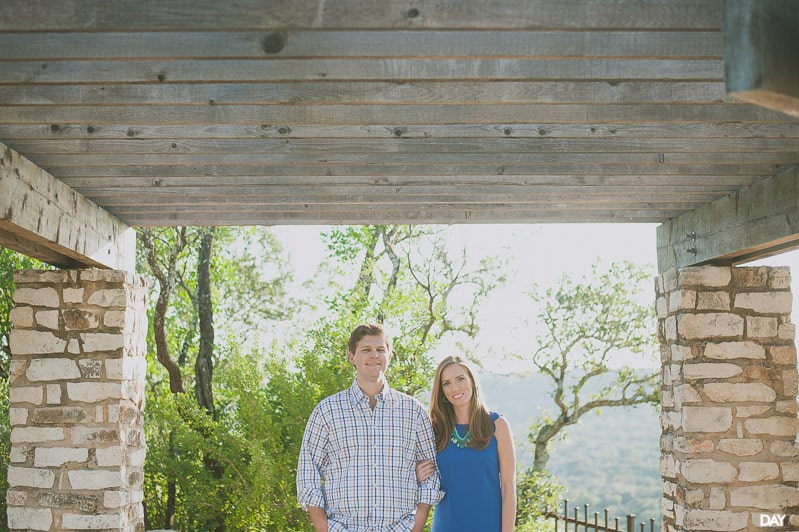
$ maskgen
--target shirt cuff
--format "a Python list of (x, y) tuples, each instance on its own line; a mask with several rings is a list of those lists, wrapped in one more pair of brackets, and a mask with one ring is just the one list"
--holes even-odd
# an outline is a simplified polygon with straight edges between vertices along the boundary
[(428, 504), (434, 506), (444, 498), (445, 492), (440, 490), (427, 487), (426, 488), (423, 483), (419, 490), (419, 503)]
[(306, 489), (301, 492), (298, 497), (298, 501), (303, 509), (307, 511), (308, 507), (316, 507), (325, 509), (325, 501), (323, 491), (318, 488), (309, 488), (311, 489)]

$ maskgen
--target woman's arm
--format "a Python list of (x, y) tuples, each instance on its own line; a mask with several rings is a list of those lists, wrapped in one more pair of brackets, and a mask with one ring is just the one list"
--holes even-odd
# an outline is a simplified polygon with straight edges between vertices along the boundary
[(502, 532), (513, 532), (515, 524), (517, 507), (516, 488), (516, 467), (515, 450), (512, 433), (509, 425), (504, 417), (498, 417), (495, 423), (495, 436), (497, 440), (500, 475), (500, 481), (502, 512)]

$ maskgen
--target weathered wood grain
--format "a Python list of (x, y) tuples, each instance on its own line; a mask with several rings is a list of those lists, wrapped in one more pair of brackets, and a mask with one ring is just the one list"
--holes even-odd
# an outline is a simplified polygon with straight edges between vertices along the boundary
[(37, 167), (13, 150), (0, 143), (0, 235), (0, 239), (4, 245), (60, 266), (105, 267), (132, 270), (135, 266), (134, 246), (136, 241), (132, 229), (87, 199)]

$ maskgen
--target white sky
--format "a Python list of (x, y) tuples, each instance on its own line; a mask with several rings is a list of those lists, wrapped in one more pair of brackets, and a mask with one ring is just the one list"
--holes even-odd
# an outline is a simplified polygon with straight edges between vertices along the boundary
[[(515, 273), (506, 286), (496, 291), (481, 309), (481, 334), (477, 341), (476, 352), (481, 360), (487, 360), (486, 369), (501, 372), (508, 370), (521, 370), (500, 355), (504, 351), (522, 351), (530, 346), (531, 332), (519, 320), (532, 312), (532, 303), (524, 293), (535, 283), (546, 285), (556, 281), (563, 273), (578, 277), (590, 272), (592, 265), (599, 259), (605, 264), (622, 260), (629, 260), (639, 265), (651, 267), (654, 277), (656, 270), (656, 224), (599, 224), (479, 225), (450, 225), (452, 245), (467, 244), (477, 257), (505, 255), (512, 258), (510, 266)], [(318, 266), (327, 253), (318, 234), (328, 226), (278, 226), (270, 228), (290, 255), (296, 282), (301, 283), (316, 275)], [(792, 251), (754, 263), (771, 265), (790, 266), (793, 274), (792, 290), (795, 296), (799, 291), (799, 251)], [(442, 351), (440, 357), (451, 353)], [(454, 345), (441, 349), (455, 349)], [(651, 293), (654, 298), (654, 283)]]

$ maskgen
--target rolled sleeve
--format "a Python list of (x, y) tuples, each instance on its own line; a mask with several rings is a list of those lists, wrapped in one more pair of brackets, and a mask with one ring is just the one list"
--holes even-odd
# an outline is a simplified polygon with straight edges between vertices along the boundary
[(296, 479), (297, 497), (299, 503), (305, 511), (310, 506), (326, 509), (325, 496), (322, 484), (324, 462), (327, 437), (325, 428), (321, 422), (321, 417), (318, 406), (312, 413), (307, 423), (299, 454)]

